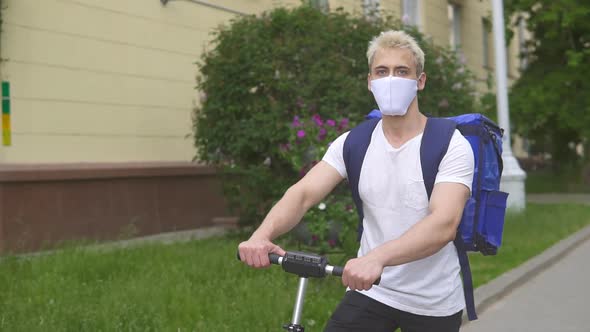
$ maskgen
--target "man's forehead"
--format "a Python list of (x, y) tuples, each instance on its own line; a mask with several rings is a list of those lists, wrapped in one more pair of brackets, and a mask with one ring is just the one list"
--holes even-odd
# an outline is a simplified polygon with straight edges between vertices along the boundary
[(402, 48), (381, 48), (376, 50), (373, 60), (373, 67), (380, 66), (405, 66), (415, 68), (415, 63), (412, 52), (408, 49)]

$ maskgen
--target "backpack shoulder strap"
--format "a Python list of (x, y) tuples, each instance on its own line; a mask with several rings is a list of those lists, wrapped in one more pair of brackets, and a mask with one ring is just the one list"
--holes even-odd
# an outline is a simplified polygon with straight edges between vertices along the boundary
[(453, 120), (442, 118), (428, 118), (421, 142), (420, 151), (420, 157), (423, 177), (428, 197), (430, 199), (440, 164), (448, 149), (451, 139), (456, 128), (456, 124)]
[[(436, 118), (428, 118), (421, 142), (420, 153), (421, 164), (423, 177), (428, 197), (430, 199), (440, 164), (448, 149), (452, 137), (456, 128), (456, 124), (452, 119)], [(469, 320), (473, 320), (477, 319), (475, 308), (472, 277), (467, 254), (460, 232), (457, 232), (454, 242), (457, 251), (463, 282), (464, 294), (466, 305), (466, 309)]]
[(364, 216), (358, 187), (361, 170), (365, 155), (371, 140), (372, 133), (380, 119), (381, 118), (373, 118), (363, 122), (351, 130), (345, 140), (343, 150), (343, 157), (347, 173), (348, 181), (351, 191), (353, 200), (355, 204), (359, 218), (358, 233), (358, 241), (361, 238), (363, 227), (362, 223)]

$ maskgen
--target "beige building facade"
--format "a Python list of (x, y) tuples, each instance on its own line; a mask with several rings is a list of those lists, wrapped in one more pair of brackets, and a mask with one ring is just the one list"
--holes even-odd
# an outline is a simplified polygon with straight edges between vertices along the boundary
[[(199, 94), (194, 87), (197, 68), (194, 63), (208, 46), (212, 29), (221, 24), (227, 24), (235, 15), (254, 14), (280, 6), (297, 6), (300, 0), (172, 0), (163, 5), (159, 0), (2, 0), (1, 60), (0, 77), (10, 85), (10, 146), (0, 145), (0, 163), (43, 163), (189, 161), (196, 155), (192, 140), (192, 110), (199, 101)], [(463, 56), (468, 66), (478, 77), (481, 91), (486, 89), (484, 82), (493, 71), (493, 34), (484, 32), (485, 19), (491, 16), (490, 1), (456, 0), (327, 0), (311, 2), (334, 10), (339, 7), (362, 16), (367, 8), (377, 8), (383, 13), (387, 12), (416, 25), (438, 45), (456, 47)], [(518, 37), (510, 45), (510, 78), (518, 77)]]

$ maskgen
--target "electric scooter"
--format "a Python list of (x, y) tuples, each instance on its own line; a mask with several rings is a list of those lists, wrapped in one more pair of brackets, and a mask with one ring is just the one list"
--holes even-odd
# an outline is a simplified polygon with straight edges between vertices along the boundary
[[(304, 252), (290, 251), (292, 252), (286, 252), (285, 256), (280, 256), (276, 254), (270, 253), (269, 258), (272, 264), (280, 265), (285, 272), (292, 273), (299, 276), (299, 283), (291, 322), (283, 325), (283, 329), (292, 332), (304, 332), (304, 326), (300, 325), (302, 316), (303, 304), (306, 290), (308, 282), (308, 278), (323, 278), (327, 275), (342, 276), (343, 271), (343, 267), (329, 265), (326, 257)], [(377, 286), (380, 282), (380, 278), (373, 283)], [(240, 261), (239, 251), (237, 257)]]

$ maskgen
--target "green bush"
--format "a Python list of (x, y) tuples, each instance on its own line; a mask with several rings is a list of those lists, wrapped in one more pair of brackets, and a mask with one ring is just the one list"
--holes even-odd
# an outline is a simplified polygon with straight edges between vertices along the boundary
[[(340, 10), (325, 15), (305, 5), (294, 9), (277, 9), (258, 16), (240, 17), (214, 31), (213, 48), (204, 54), (198, 64), (201, 74), (197, 80), (197, 89), (201, 91), (201, 104), (195, 111), (194, 121), (195, 143), (198, 151), (197, 159), (218, 166), (223, 177), (226, 197), (235, 214), (239, 215), (242, 224), (257, 225), (284, 191), (322, 157), (329, 143), (349, 127), (358, 123), (377, 105), (367, 87), (368, 64), (365, 53), (369, 41), (383, 30), (404, 29), (416, 38), (426, 54), (425, 72), (428, 76), (426, 89), (419, 94), (420, 110), (425, 113), (435, 115), (449, 115), (473, 112), (476, 104), (473, 76), (453, 52), (436, 46), (413, 28), (405, 26), (389, 17), (370, 22), (360, 17), (355, 17)], [(340, 188), (325, 203), (327, 208), (323, 210), (312, 209), (306, 220), (340, 220), (348, 229), (356, 224), (356, 213), (351, 212), (350, 198), (346, 188)], [(315, 232), (326, 233), (326, 227), (316, 225)], [(306, 130), (305, 140), (297, 136), (299, 130)], [(322, 240), (328, 239), (326, 234), (314, 234)], [(301, 127), (293, 125), (297, 118)]]

